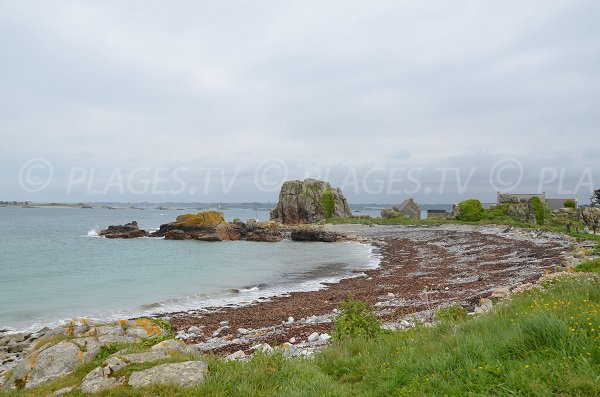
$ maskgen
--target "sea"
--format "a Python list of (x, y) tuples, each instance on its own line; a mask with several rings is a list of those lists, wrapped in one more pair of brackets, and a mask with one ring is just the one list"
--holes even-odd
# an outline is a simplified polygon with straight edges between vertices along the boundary
[[(141, 229), (156, 230), (161, 224), (171, 222), (180, 214), (198, 212), (190, 209), (140, 208), (32, 208), (0, 207), (0, 331), (34, 331), (46, 326), (53, 327), (72, 319), (83, 318), (109, 320), (227, 305), (244, 305), (256, 300), (298, 291), (318, 290), (327, 282), (333, 282), (379, 265), (379, 256), (372, 246), (356, 242), (330, 243), (284, 241), (275, 243), (236, 241), (214, 242), (186, 241), (171, 241), (158, 238), (144, 238), (125, 240), (99, 237), (98, 232), (110, 225), (137, 221)], [(230, 208), (222, 211), (226, 220), (255, 218), (261, 220), (268, 220), (268, 210)]]

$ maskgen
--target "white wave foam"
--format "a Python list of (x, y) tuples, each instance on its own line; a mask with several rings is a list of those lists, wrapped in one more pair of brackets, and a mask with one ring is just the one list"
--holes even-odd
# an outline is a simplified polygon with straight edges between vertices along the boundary
[(95, 228), (90, 230), (89, 230), (85, 236), (81, 236), (84, 237), (93, 237), (91, 238), (97, 237), (101, 237), (96, 229)]

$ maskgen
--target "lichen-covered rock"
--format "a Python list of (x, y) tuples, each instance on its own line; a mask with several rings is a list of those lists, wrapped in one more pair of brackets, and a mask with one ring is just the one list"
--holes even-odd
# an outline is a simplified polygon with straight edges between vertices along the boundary
[(148, 232), (144, 230), (139, 229), (138, 225), (136, 221), (133, 221), (124, 225), (111, 225), (106, 229), (101, 231), (98, 235), (108, 238), (122, 238), (126, 239), (133, 238), (144, 237), (148, 236)]
[(196, 214), (187, 214), (178, 216), (175, 222), (164, 224), (160, 226), (159, 230), (151, 234), (152, 237), (163, 237), (167, 239), (179, 240), (192, 239), (204, 241), (214, 241), (231, 240), (234, 235), (233, 230), (230, 237), (228, 233), (229, 229), (222, 213), (214, 211), (203, 211)]
[[(48, 382), (68, 374), (77, 366), (93, 360), (98, 354), (102, 346), (117, 343), (132, 343), (151, 338), (165, 335), (167, 331), (148, 319), (126, 320), (108, 324), (93, 324), (85, 320), (73, 321), (51, 334), (55, 337), (71, 338), (57, 342), (50, 342), (54, 339), (48, 339), (47, 343), (36, 349), (33, 346), (27, 350), (24, 358), (20, 360), (3, 386), (3, 389), (28, 388)], [(160, 359), (168, 356), (168, 352), (158, 350), (152, 352), (150, 356), (138, 358), (134, 355), (130, 360), (144, 360), (148, 358)]]
[(352, 215), (349, 205), (344, 197), (340, 188), (333, 189), (328, 182), (308, 178), (302, 181), (298, 180), (291, 181), (287, 181), (282, 185), (277, 206), (271, 213), (271, 219), (276, 220), (284, 224), (312, 223), (317, 222), (326, 218), (327, 206), (323, 198), (326, 193), (331, 193), (332, 197), (331, 217), (347, 217)]
[(181, 215), (177, 217), (175, 223), (179, 225), (183, 228), (189, 227), (198, 228), (213, 228), (225, 221), (223, 214), (221, 212), (213, 211), (203, 211), (196, 214), (187, 214)]
[(18, 364), (15, 368), (12, 376), (9, 380), (7, 386), (10, 388), (28, 388), (36, 386), (58, 378), (71, 372), (77, 366), (90, 359), (74, 344), (67, 341), (62, 341), (54, 345), (49, 345), (43, 346)]
[(184, 387), (203, 384), (207, 375), (208, 367), (206, 363), (199, 361), (189, 361), (178, 363), (161, 365), (141, 371), (133, 372), (129, 378), (128, 384), (133, 387), (141, 387), (158, 384), (163, 385), (169, 384)]
[(151, 350), (163, 350), (169, 353), (179, 352), (182, 353), (188, 353), (192, 350), (183, 342), (179, 340), (173, 339), (169, 339), (152, 346)]
[(106, 374), (105, 369), (101, 367), (97, 367), (85, 376), (82, 382), (81, 386), (81, 390), (85, 393), (89, 394), (96, 393), (104, 389), (118, 385), (122, 385), (125, 384), (125, 378), (124, 376), (117, 378)]

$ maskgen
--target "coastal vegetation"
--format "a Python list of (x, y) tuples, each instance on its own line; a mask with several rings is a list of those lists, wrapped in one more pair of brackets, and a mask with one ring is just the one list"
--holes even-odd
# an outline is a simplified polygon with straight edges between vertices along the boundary
[[(209, 376), (203, 385), (183, 389), (167, 385), (136, 389), (120, 386), (100, 392), (100, 396), (218, 396), (237, 395), (260, 396), (308, 396), (469, 395), (598, 395), (600, 391), (600, 308), (600, 276), (592, 273), (564, 273), (559, 277), (549, 277), (537, 286), (515, 294), (487, 313), (475, 316), (464, 316), (458, 307), (449, 308), (434, 327), (418, 326), (399, 332), (379, 332), (371, 336), (364, 334), (339, 338), (312, 359), (288, 359), (281, 353), (259, 353), (248, 361), (227, 361), (215, 356), (203, 357), (209, 366)], [(85, 375), (119, 347), (104, 351), (94, 361), (77, 368), (73, 373), (52, 383), (23, 391), (8, 392), (7, 396), (44, 396), (63, 387), (77, 385)], [(369, 312), (361, 302), (350, 300), (340, 307), (341, 313), (362, 315)], [(194, 358), (184, 354), (176, 354), (164, 362), (178, 362)], [(129, 366), (124, 375), (157, 363)], [(145, 351), (146, 347), (138, 345), (134, 351)], [(68, 395), (84, 395), (76, 389)]]
[[(445, 217), (432, 217), (424, 219), (408, 218), (400, 214), (396, 217), (385, 217), (355, 216), (329, 219), (323, 222), (331, 224), (357, 224), (390, 225), (415, 225), (428, 226), (447, 224), (488, 225), (502, 225), (540, 230), (560, 232), (568, 234), (579, 239), (595, 240), (600, 242), (600, 235), (583, 232), (587, 223), (580, 219), (575, 219), (566, 213), (552, 211), (536, 197), (526, 203), (522, 203), (520, 210), (531, 211), (532, 222), (525, 221), (520, 213), (515, 211), (511, 204), (503, 203), (488, 209), (484, 208), (479, 200), (471, 199), (460, 202), (457, 206), (458, 211)], [(567, 231), (567, 225), (571, 227)], [(579, 226), (579, 233), (576, 231)]]
[(480, 201), (473, 199), (462, 201), (458, 206), (460, 211), (458, 218), (460, 221), (475, 222), (482, 220), (485, 214), (485, 211)]
[(335, 200), (333, 192), (331, 188), (328, 188), (323, 194), (321, 198), (322, 203), (324, 212), (325, 219), (329, 219), (333, 216), (334, 212), (335, 204)]
[(563, 206), (566, 208), (571, 208), (575, 209), (577, 205), (575, 201), (571, 199), (569, 199), (564, 201)]
[(355, 337), (362, 337), (371, 338), (375, 337), (381, 333), (381, 328), (377, 316), (371, 307), (366, 302), (351, 298), (341, 303), (339, 308), (340, 312), (339, 316), (334, 320), (334, 338), (338, 340), (342, 340), (346, 338)]

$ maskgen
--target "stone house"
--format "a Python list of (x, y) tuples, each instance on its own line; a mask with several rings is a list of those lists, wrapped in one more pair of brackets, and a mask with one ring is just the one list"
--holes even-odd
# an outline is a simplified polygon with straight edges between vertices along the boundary
[(521, 194), (505, 193), (497, 192), (497, 204), (508, 203), (520, 203), (527, 202), (534, 197), (538, 197), (542, 203), (545, 203), (551, 209), (559, 209), (564, 208), (564, 201), (571, 200), (575, 202), (576, 208), (578, 207), (578, 198), (547, 198), (545, 192), (538, 194)]
[(407, 218), (416, 219), (420, 219), (421, 213), (421, 208), (411, 197), (403, 202), (398, 206), (393, 208), (398, 212), (399, 212)]

